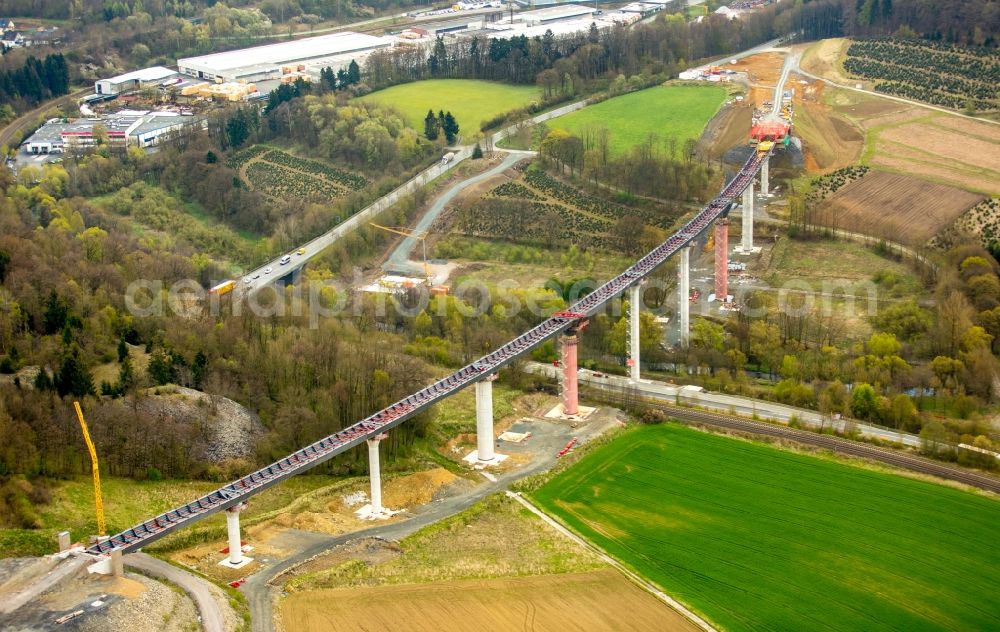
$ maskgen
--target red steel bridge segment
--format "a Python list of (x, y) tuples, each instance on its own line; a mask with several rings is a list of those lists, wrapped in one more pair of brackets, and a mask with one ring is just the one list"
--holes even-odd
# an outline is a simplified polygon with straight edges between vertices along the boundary
[(707, 230), (715, 220), (727, 214), (738, 196), (751, 183), (767, 154), (754, 152), (737, 174), (716, 197), (681, 229), (618, 276), (608, 281), (564, 311), (555, 314), (535, 327), (454, 373), (343, 430), (337, 432), (191, 502), (154, 517), (89, 547), (87, 552), (97, 555), (108, 554), (113, 551), (132, 552), (198, 520), (246, 501), (249, 497), (284, 480), (318, 465), (396, 426), (469, 385), (494, 373), (517, 358), (564, 331), (583, 318), (590, 317)]

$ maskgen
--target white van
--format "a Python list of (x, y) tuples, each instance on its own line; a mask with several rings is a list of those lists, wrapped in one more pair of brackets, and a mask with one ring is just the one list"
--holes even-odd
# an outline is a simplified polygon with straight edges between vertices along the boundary
[(286, 254), (280, 260), (280, 265), (284, 265), (288, 264), (291, 260), (291, 256)]

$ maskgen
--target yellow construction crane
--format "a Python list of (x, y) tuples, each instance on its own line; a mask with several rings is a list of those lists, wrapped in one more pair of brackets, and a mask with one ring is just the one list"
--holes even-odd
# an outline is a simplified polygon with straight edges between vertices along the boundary
[(103, 505), (101, 490), (98, 459), (95, 447), (91, 439), (80, 405), (78, 401), (74, 401), (74, 406), (91, 459), (92, 463), (92, 471), (95, 499), (95, 509), (96, 513), (98, 536), (106, 536), (106, 526)]
[(370, 221), (371, 226), (388, 232), (397, 234), (405, 237), (409, 237), (420, 240), (422, 245), (423, 261), (426, 282), (430, 283), (431, 276), (426, 255), (426, 242), (427, 232), (415, 232), (405, 228), (395, 228), (383, 226)]

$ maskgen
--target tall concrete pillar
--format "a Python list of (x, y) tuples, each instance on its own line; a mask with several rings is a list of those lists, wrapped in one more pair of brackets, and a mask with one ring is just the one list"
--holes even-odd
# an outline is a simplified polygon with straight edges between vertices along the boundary
[(638, 283), (629, 288), (629, 325), (630, 359), (631, 363), (630, 370), (630, 380), (637, 383), (640, 379), (640, 323), (641, 297), (641, 289)]
[(754, 203), (754, 185), (752, 181), (743, 193), (741, 250), (745, 253), (751, 253), (753, 250), (753, 225)]
[(728, 295), (728, 229), (729, 221), (726, 217), (716, 222), (715, 229), (715, 290), (716, 300), (725, 302)]
[(563, 413), (567, 415), (576, 415), (578, 411), (578, 347), (577, 328), (573, 327), (564, 334), (561, 341), (562, 347), (563, 385)]
[(769, 156), (764, 159), (761, 165), (761, 194), (765, 196), (769, 194)]
[(493, 410), (492, 383), (496, 378), (495, 374), (475, 383), (476, 401), (477, 439), (477, 456), (479, 461), (494, 461)]
[(226, 510), (227, 528), (229, 552), (229, 557), (228, 561), (231, 566), (238, 566), (243, 562), (239, 515), (246, 507), (246, 503), (241, 503)]
[(373, 438), (367, 440), (369, 455), (369, 470), (371, 494), (371, 512), (374, 516), (383, 512), (381, 492), (379, 443), (387, 436), (384, 434), (380, 434)]
[(678, 271), (678, 307), (680, 334), (680, 343), (682, 348), (689, 347), (690, 331), (690, 258), (691, 246), (685, 246), (680, 251), (680, 261)]

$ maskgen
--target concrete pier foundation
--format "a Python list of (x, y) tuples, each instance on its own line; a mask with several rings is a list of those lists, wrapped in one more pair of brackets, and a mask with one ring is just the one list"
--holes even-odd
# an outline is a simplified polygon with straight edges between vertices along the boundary
[(477, 460), (484, 462), (495, 460), (494, 445), (492, 383), (496, 376), (491, 376), (475, 383), (476, 399), (477, 443)]
[(253, 559), (243, 555), (239, 515), (247, 507), (246, 503), (240, 503), (226, 510), (228, 550), (228, 557), (219, 563), (220, 565), (236, 569), (241, 568), (250, 563)]
[(751, 254), (754, 250), (753, 244), (754, 216), (754, 186), (752, 182), (743, 192), (742, 217), (742, 226), (741, 245), (740, 250), (745, 254)]
[(680, 251), (680, 258), (678, 270), (678, 307), (680, 334), (680, 344), (682, 348), (688, 348), (690, 339), (690, 260), (691, 246), (685, 246)]
[(761, 194), (765, 196), (769, 195), (769, 161), (770, 157), (769, 156), (761, 163)]
[(715, 261), (715, 292), (716, 300), (726, 302), (728, 295), (728, 233), (729, 221), (726, 217), (716, 222), (715, 229), (715, 249), (714, 253)]
[(631, 363), (630, 370), (630, 380), (633, 382), (639, 382), (640, 378), (640, 313), (642, 302), (640, 285), (638, 283), (629, 288), (629, 329), (630, 359)]
[(568, 415), (575, 415), (579, 413), (578, 396), (578, 346), (577, 327), (572, 327), (562, 336), (561, 343), (562, 349), (561, 360), (563, 371), (563, 414)]
[(378, 515), (382, 514), (384, 510), (382, 503), (380, 472), (380, 461), (379, 444), (387, 435), (381, 434), (367, 441), (369, 457), (370, 495), (371, 515)]

